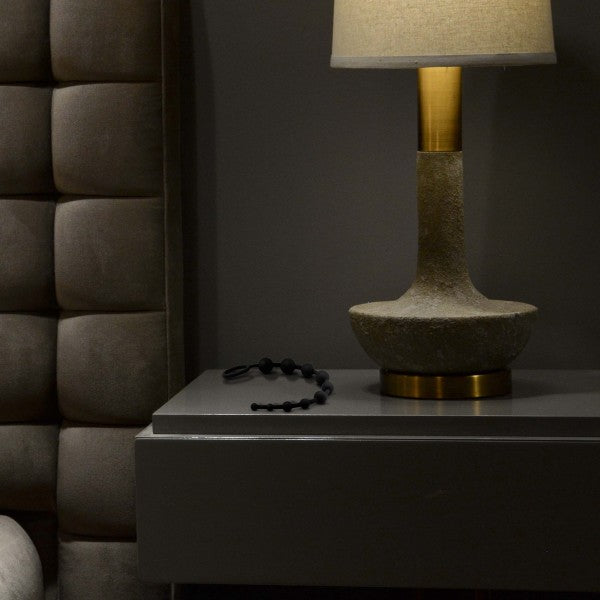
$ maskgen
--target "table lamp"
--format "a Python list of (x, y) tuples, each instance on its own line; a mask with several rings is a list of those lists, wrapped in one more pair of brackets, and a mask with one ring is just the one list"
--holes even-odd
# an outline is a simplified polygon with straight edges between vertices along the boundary
[(397, 300), (363, 304), (349, 309), (353, 331), (369, 356), (381, 367), (381, 392), (386, 395), (416, 398), (475, 398), (504, 395), (511, 392), (510, 364), (526, 345), (538, 309), (528, 304), (488, 299), (475, 289), (468, 274), (464, 243), (462, 139), (461, 132), (461, 79), (463, 66), (509, 66), (556, 62), (550, 0), (335, 0), (331, 66), (341, 68), (418, 68), (419, 114), (419, 150), (417, 154), (417, 188), (419, 221), (417, 274), (409, 290)]

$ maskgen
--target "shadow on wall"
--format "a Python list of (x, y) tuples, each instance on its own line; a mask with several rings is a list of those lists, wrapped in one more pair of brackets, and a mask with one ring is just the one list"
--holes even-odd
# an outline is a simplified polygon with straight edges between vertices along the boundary
[[(203, 4), (190, 0), (181, 0), (181, 150), (184, 258), (184, 316), (186, 381), (191, 381), (205, 368), (214, 362), (217, 349), (217, 300), (216, 281), (217, 275), (216, 244), (216, 181), (214, 99), (213, 80), (207, 31), (203, 11)], [(197, 132), (203, 132), (199, 140)]]
[(495, 74), (496, 94), (491, 126), (493, 132), (489, 178), (485, 186), (488, 210), (486, 215), (481, 288), (488, 296), (529, 302), (541, 309), (533, 336), (518, 365), (551, 368), (597, 368), (600, 355), (600, 322), (597, 310), (597, 299), (599, 292), (597, 237), (600, 223), (600, 176), (598, 168), (600, 153), (600, 121), (597, 117), (600, 98), (599, 46), (588, 47), (596, 37), (591, 30), (595, 21), (589, 13), (598, 11), (588, 1), (578, 3), (578, 11), (568, 3), (554, 3), (558, 62), (557, 66), (516, 68)]

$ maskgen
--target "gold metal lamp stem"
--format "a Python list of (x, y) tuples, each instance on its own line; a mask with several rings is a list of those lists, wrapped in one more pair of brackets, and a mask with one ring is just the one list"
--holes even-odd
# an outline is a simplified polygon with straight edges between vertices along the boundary
[(462, 67), (429, 67), (418, 69), (419, 111), (419, 150), (426, 152), (453, 152), (462, 150)]

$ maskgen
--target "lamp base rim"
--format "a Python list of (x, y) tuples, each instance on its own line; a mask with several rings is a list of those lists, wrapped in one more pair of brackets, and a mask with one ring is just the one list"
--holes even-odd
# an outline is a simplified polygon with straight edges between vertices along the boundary
[(465, 374), (424, 374), (404, 373), (387, 369), (381, 369), (380, 374), (381, 393), (387, 396), (417, 399), (473, 399), (502, 396), (510, 394), (512, 388), (511, 373), (510, 369), (504, 369), (490, 372)]

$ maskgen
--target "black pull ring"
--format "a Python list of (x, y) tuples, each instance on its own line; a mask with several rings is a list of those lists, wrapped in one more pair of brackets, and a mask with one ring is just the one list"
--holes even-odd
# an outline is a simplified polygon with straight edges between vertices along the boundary
[(259, 365), (240, 365), (228, 369), (223, 372), (223, 377), (226, 379), (233, 379), (249, 372), (251, 368), (257, 367)]

